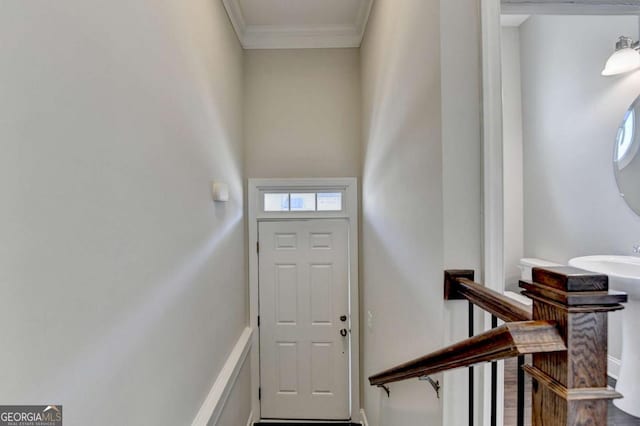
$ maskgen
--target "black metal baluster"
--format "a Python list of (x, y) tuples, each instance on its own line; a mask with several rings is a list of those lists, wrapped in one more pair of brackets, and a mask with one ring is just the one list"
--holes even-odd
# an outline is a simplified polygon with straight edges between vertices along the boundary
[[(493, 361), (491, 365), (491, 426), (497, 426), (497, 377), (498, 369), (497, 362)], [(491, 324), (493, 329), (497, 327), (497, 317), (492, 315)]]
[[(474, 367), (472, 366), (468, 368), (468, 376), (469, 386), (468, 395), (469, 417), (469, 426), (474, 426)], [(473, 305), (470, 301), (468, 304), (468, 331), (469, 337), (473, 337), (474, 333), (474, 309)]]
[(525, 358), (523, 355), (517, 358), (517, 426), (524, 426), (525, 422), (525, 373), (522, 367), (524, 366)]

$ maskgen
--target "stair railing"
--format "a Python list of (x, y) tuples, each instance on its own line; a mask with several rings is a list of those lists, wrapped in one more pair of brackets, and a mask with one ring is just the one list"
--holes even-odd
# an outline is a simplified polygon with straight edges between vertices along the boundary
[[(469, 300), (469, 338), (429, 354), (373, 375), (369, 379), (371, 385), (384, 388), (389, 395), (389, 383), (424, 377), (448, 370), (469, 367), (469, 425), (473, 426), (473, 365), (486, 362), (492, 362), (491, 423), (496, 424), (497, 360), (518, 357), (518, 426), (524, 426), (524, 372), (532, 378), (532, 405), (531, 422), (532, 426), (607, 425), (607, 401), (623, 396), (607, 387), (607, 320), (609, 312), (622, 309), (628, 297), (625, 293), (609, 291), (607, 276), (568, 267), (533, 268), (533, 281), (520, 281), (523, 294), (533, 300), (533, 307), (517, 302), (474, 281), (473, 270), (445, 270), (444, 289), (444, 300)], [(474, 336), (474, 305), (492, 314), (492, 329)], [(532, 355), (532, 364), (525, 364), (524, 355)], [(498, 319), (506, 322), (498, 327)]]

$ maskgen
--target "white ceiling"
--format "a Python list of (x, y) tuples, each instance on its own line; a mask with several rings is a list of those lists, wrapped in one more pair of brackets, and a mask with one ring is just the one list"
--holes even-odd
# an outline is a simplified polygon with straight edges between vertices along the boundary
[(236, 32), (244, 48), (250, 49), (315, 48), (358, 47), (361, 43), (373, 0), (222, 0)]
[(501, 25), (504, 27), (518, 27), (522, 25), (531, 15), (510, 15), (502, 14), (501, 17)]

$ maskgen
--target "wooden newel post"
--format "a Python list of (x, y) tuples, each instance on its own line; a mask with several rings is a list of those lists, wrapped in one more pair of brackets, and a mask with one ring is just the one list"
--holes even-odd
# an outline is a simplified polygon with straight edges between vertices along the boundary
[(567, 426), (586, 425), (603, 426), (607, 424), (607, 401), (622, 396), (616, 392), (607, 388), (607, 317), (609, 312), (624, 308), (620, 305), (628, 300), (624, 293), (613, 293), (608, 291), (608, 277), (569, 267), (533, 268), (533, 282), (521, 281), (520, 286), (525, 289), (524, 294), (533, 299), (533, 320), (555, 321), (568, 349), (563, 352), (533, 354), (533, 365), (523, 367), (533, 380), (532, 426)]

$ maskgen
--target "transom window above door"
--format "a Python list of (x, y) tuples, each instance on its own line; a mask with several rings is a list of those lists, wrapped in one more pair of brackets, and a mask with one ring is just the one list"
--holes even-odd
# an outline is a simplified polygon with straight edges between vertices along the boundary
[(339, 212), (344, 210), (343, 199), (343, 191), (299, 191), (293, 192), (285, 191), (270, 191), (262, 193), (262, 199), (263, 211), (268, 212)]

